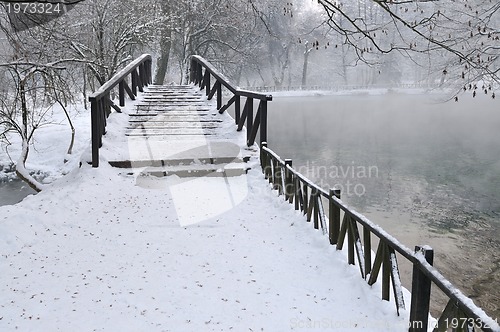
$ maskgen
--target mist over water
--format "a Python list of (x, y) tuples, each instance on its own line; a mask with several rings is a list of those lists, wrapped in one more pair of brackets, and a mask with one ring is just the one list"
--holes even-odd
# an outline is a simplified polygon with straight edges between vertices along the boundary
[[(491, 315), (500, 318), (500, 258), (498, 254), (500, 245), (500, 102), (488, 96), (462, 96), (459, 102), (444, 102), (445, 97), (433, 95), (412, 95), (389, 93), (384, 95), (368, 95), (296, 97), (276, 97), (269, 106), (268, 143), (282, 158), (292, 158), (294, 167), (326, 189), (335, 186), (342, 189), (342, 199), (393, 235), (410, 248), (423, 243), (434, 247), (436, 257), (435, 264), (450, 281), (470, 296)], [(409, 287), (410, 267), (402, 267), (405, 286)]]

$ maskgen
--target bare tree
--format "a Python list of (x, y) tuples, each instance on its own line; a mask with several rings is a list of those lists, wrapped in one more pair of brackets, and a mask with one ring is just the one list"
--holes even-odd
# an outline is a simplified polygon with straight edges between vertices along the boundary
[(17, 175), (36, 191), (41, 191), (44, 186), (32, 176), (26, 168), (26, 162), (28, 158), (30, 147), (36, 130), (41, 127), (51, 122), (51, 110), (54, 102), (50, 95), (60, 95), (65, 93), (64, 81), (58, 72), (65, 69), (62, 65), (67, 60), (62, 60), (51, 63), (38, 63), (22, 61), (17, 61), (0, 64), (0, 66), (6, 69), (15, 88), (4, 94), (0, 107), (0, 138), (10, 131), (20, 135), (22, 147), (20, 156), (16, 164), (16, 171)]
[[(437, 1), (433, 0), (408, 1), (404, 0), (360, 0), (346, 4), (337, 1), (318, 0), (328, 17), (328, 22), (332, 29), (343, 36), (345, 42), (355, 48), (360, 59), (368, 62), (372, 53), (383, 54), (399, 52), (417, 62), (422, 59), (418, 54), (431, 54), (433, 62), (433, 74), (441, 82), (449, 81), (465, 89), (474, 86), (474, 82), (481, 80), (485, 82), (484, 88), (489, 89), (488, 84), (493, 82), (500, 83), (498, 73), (500, 69), (498, 57), (500, 46), (499, 16), (500, 8), (498, 1), (460, 0)], [(374, 17), (360, 12), (359, 9), (368, 5), (379, 13)], [(348, 24), (340, 24), (341, 19)], [(387, 38), (392, 33), (391, 38)]]

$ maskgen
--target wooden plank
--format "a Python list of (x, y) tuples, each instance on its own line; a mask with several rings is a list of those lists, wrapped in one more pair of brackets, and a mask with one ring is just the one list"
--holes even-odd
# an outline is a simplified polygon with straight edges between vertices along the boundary
[(362, 246), (359, 232), (358, 228), (357, 223), (354, 219), (351, 218), (350, 227), (351, 225), (351, 232), (353, 236), (354, 244), (355, 249), (359, 266), (361, 275), (363, 279), (366, 277), (365, 268), (364, 251)]
[(109, 97), (110, 96), (106, 96), (107, 101), (108, 105), (112, 108), (118, 113), (122, 113), (121, 108), (115, 104), (114, 103)]
[[(382, 299), (388, 301), (390, 300), (390, 278), (391, 268), (389, 256), (388, 245), (384, 243), (383, 245), (384, 247), (384, 251), (382, 267)], [(382, 239), (381, 242), (383, 242)]]
[(318, 201), (319, 197), (318, 192), (314, 189), (313, 189), (311, 197), (312, 201), (312, 204), (309, 204), (313, 206), (313, 221), (314, 229), (319, 229), (319, 216), (318, 209), (319, 209), (318, 205)]
[(254, 144), (251, 140), (251, 136), (253, 131), (253, 124), (254, 120), (253, 113), (254, 109), (253, 104), (253, 99), (251, 98), (247, 98), (247, 114), (246, 119), (247, 139), (247, 146), (250, 146)]
[(404, 300), (403, 289), (401, 281), (397, 259), (395, 251), (391, 246), (387, 246), (389, 258), (390, 266), (391, 281), (393, 288), (393, 292), (395, 299), (396, 306), (398, 315), (400, 314), (401, 310), (405, 310), (405, 305)]
[(375, 257), (375, 258), (369, 280), (368, 281), (369, 286), (373, 285), (377, 281), (379, 272), (384, 259), (385, 254), (385, 250), (383, 241), (381, 240), (380, 239), (379, 243)]
[(454, 301), (450, 299), (447, 304), (438, 321), (437, 325), (434, 329), (433, 331), (436, 332), (446, 332), (450, 326), (450, 321), (451, 323), (452, 318), (456, 317), (458, 307)]
[(309, 195), (308, 209), (307, 212), (307, 216), (306, 218), (307, 222), (310, 222), (312, 218), (312, 215), (314, 211), (315, 206), (314, 201), (314, 192), (310, 192), (312, 193)]
[[(258, 129), (259, 129), (260, 121), (260, 115), (261, 109), (259, 108), (255, 117), (255, 121), (252, 125), (253, 128), (248, 140), (249, 140), (248, 144), (251, 145), (253, 145), (254, 144)], [(247, 129), (248, 131), (248, 128)]]
[(220, 108), (219, 113), (222, 114), (236, 101), (236, 96), (233, 96), (228, 102), (228, 103), (224, 105), (224, 106)]
[(308, 210), (308, 187), (307, 183), (302, 182), (302, 190), (304, 194), (303, 195), (303, 209), (304, 215), (306, 215)]
[(364, 250), (365, 270), (365, 279), (367, 275), (371, 273), (371, 244), (371, 233), (369, 229), (365, 226), (363, 226), (363, 236)]
[(334, 196), (340, 199), (341, 191), (338, 189), (331, 189), (329, 193), (329, 232), (329, 240), (331, 245), (337, 244), (340, 230), (340, 209), (334, 202)]
[[(427, 318), (429, 314), (430, 302), (431, 286), (432, 282), (420, 269), (418, 263), (413, 263), (412, 282), (412, 286), (411, 291), (412, 293), (410, 309), (410, 332), (417, 332), (421, 329), (427, 330), (428, 323)], [(432, 266), (434, 255), (433, 250), (430, 248), (416, 246), (414, 251), (418, 254), (422, 254), (427, 262)], [(415, 326), (420, 324), (422, 326)]]
[(123, 80), (122, 83), (124, 88), (128, 95), (130, 99), (134, 101), (135, 99), (136, 101), (136, 97), (133, 93), (131, 89), (125, 80)]
[(354, 244), (355, 240), (352, 227), (352, 219), (348, 216), (346, 221), (347, 227), (348, 250), (348, 264), (353, 265), (355, 265), (354, 254), (355, 249), (354, 248)]
[(260, 124), (260, 142), (264, 142), (267, 141), (267, 100), (262, 101), (261, 99), (259, 107), (260, 111), (260, 118), (259, 116)]
[(248, 112), (248, 104), (249, 100), (247, 98), (247, 101), (245, 103), (242, 114), (241, 114), (239, 123), (238, 124), (237, 131), (241, 131), (243, 127), (246, 120), (246, 119)]
[(211, 100), (217, 91), (218, 87), (218, 82), (217, 80), (215, 84), (214, 84), (207, 97), (208, 100)]
[(104, 84), (95, 92), (89, 96), (89, 100), (94, 99), (104, 94), (108, 93), (117, 85), (118, 85), (121, 80), (135, 70), (138, 65), (146, 61), (151, 61), (151, 55), (147, 54), (143, 54), (143, 55), (139, 57), (133, 61), (124, 68), (117, 73), (108, 81)]
[(323, 205), (322, 199), (318, 191), (317, 196), (318, 210), (320, 226), (323, 232), (323, 234), (327, 234), (328, 231), (326, 223), (326, 217)]
[(349, 219), (349, 215), (346, 213), (344, 213), (344, 215), (340, 231), (337, 244), (337, 250), (342, 250), (346, 234), (347, 234), (347, 231)]

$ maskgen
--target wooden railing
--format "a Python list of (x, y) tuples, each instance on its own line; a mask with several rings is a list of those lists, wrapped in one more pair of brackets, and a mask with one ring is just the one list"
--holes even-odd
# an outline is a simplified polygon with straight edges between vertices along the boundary
[[(111, 93), (116, 86), (118, 86), (119, 105), (125, 107), (125, 92), (131, 100), (135, 100), (138, 92), (143, 92), (143, 88), (152, 82), (152, 60), (150, 54), (144, 54), (125, 67), (99, 88), (96, 92), (89, 96), (89, 100), (91, 104), (91, 127), (92, 159), (92, 167), (99, 167), (99, 149), (102, 145), (102, 137), (106, 132), (106, 124), (107, 118), (111, 112), (111, 108), (118, 112), (122, 111), (111, 99)], [(130, 75), (130, 86), (127, 81)]]
[[(433, 250), (428, 246), (416, 247), (414, 252), (403, 245), (377, 225), (352, 209), (340, 199), (341, 191), (334, 189), (327, 191), (315, 184), (292, 168), (292, 160), (288, 159), (283, 160), (263, 142), (261, 146), (261, 165), (264, 175), (284, 199), (295, 206), (296, 210), (302, 211), (306, 217), (307, 223), (312, 221), (315, 229), (322, 229), (328, 236), (330, 244), (341, 250), (347, 245), (348, 264), (358, 265), (361, 276), (369, 285), (373, 285), (381, 276), (382, 288), (382, 299), (390, 301), (391, 289), (398, 314), (405, 306), (396, 253), (409, 261), (413, 266), (411, 292), (409, 331), (413, 332), (428, 331), (428, 324), (431, 289), (431, 284), (437, 287), (448, 297), (449, 301), (437, 322), (434, 331), (473, 331), (477, 330), (488, 331), (500, 331), (497, 321), (488, 316), (467, 297), (457, 289), (433, 267)], [(379, 240), (374, 259), (372, 258), (372, 236)], [(325, 212), (324, 204), (328, 205), (328, 218)]]
[[(205, 59), (199, 56), (192, 56), (191, 60), (190, 75), (190, 82), (199, 85), (201, 89), (206, 89), (206, 95), (210, 101), (216, 94), (217, 108), (221, 114), (234, 104), (235, 116), (235, 121), (237, 125), (237, 130), (241, 131), (246, 122), (247, 136), (247, 145), (250, 146), (254, 144), (258, 130), (260, 133), (260, 143), (267, 141), (267, 102), (272, 100), (272, 96), (265, 94), (239, 89), (231, 84), (227, 78), (223, 75)], [(233, 95), (226, 104), (222, 106), (223, 92), (223, 87)], [(257, 111), (254, 118), (254, 100), (259, 100)], [(241, 110), (241, 97), (246, 98), (242, 113)], [(211, 77), (216, 81), (211, 86)]]

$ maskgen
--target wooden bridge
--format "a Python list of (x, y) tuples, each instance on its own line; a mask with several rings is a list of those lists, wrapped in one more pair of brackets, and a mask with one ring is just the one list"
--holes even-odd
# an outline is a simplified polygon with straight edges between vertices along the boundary
[[(273, 99), (270, 95), (243, 90), (236, 87), (209, 63), (199, 56), (193, 56), (191, 62), (190, 86), (151, 86), (151, 56), (143, 55), (123, 69), (89, 98), (92, 106), (92, 167), (98, 167), (100, 159), (99, 150), (101, 146), (106, 150), (105, 160), (113, 166), (128, 169), (146, 169), (148, 174), (158, 176), (176, 175), (181, 176), (241, 176), (247, 171), (246, 161), (259, 150), (263, 176), (283, 198), (304, 214), (306, 222), (311, 222), (314, 228), (327, 234), (329, 242), (339, 250), (347, 247), (348, 263), (359, 267), (361, 278), (371, 286), (379, 280), (382, 284), (382, 299), (389, 301), (392, 293), (398, 314), (405, 307), (403, 292), (398, 266), (398, 258), (407, 260), (413, 265), (411, 294), (409, 331), (428, 331), (429, 327), (436, 331), (500, 331), (497, 321), (488, 316), (468, 298), (457, 289), (433, 267), (433, 250), (425, 245), (409, 249), (368, 219), (353, 210), (342, 201), (340, 190), (324, 190), (293, 169), (291, 160), (281, 158), (267, 146), (267, 103)], [(107, 118), (112, 111), (121, 112), (126, 103), (126, 95), (132, 100), (138, 99), (133, 109), (127, 109), (128, 119), (118, 133), (107, 133)], [(431, 285), (445, 294), (448, 302), (434, 327), (429, 326), (429, 312), (431, 297)], [(230, 132), (239, 131), (244, 132), (246, 126), (245, 144), (239, 144), (231, 139)], [(234, 111), (234, 118), (224, 113), (231, 107)], [(117, 94), (119, 106), (112, 99), (113, 93)], [(259, 148), (254, 144), (258, 136)]]

